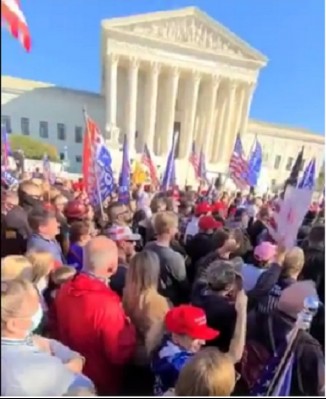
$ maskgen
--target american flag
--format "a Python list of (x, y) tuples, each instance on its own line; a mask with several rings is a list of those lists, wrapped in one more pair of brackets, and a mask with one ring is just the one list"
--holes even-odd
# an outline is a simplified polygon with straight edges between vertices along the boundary
[(148, 168), (151, 180), (153, 185), (157, 186), (159, 184), (159, 180), (157, 174), (157, 170), (153, 161), (151, 157), (151, 155), (148, 148), (146, 144), (145, 143), (144, 149), (141, 160), (142, 163)]
[(191, 153), (189, 157), (189, 161), (191, 164), (193, 166), (196, 179), (199, 179), (200, 177), (200, 162), (196, 149), (195, 141), (193, 141), (192, 146)]
[(18, 0), (1, 0), (1, 18), (4, 23), (7, 27), (9, 31), (15, 38), (19, 40), (26, 51), (30, 51), (31, 47), (31, 38), (28, 25), (25, 17), (22, 11)]
[(248, 169), (248, 163), (245, 157), (241, 140), (238, 134), (235, 144), (231, 157), (229, 166), (229, 170), (230, 176), (238, 188), (242, 189), (246, 188), (248, 184), (246, 180), (247, 173)]

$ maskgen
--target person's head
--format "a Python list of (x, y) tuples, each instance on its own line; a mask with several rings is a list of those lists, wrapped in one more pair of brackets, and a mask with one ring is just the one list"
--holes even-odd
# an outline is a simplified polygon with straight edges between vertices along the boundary
[(312, 227), (308, 236), (308, 240), (309, 246), (310, 247), (324, 251), (325, 247), (325, 226), (322, 224), (317, 224)]
[(18, 193), (15, 191), (7, 191), (5, 194), (4, 198), (4, 202), (5, 206), (10, 206), (8, 207), (12, 208), (19, 205), (19, 200)]
[(260, 268), (266, 267), (274, 260), (276, 253), (276, 246), (268, 241), (264, 241), (254, 248), (254, 262), (257, 267), (262, 267)]
[(176, 214), (172, 212), (168, 211), (164, 212), (160, 212), (155, 215), (153, 223), (154, 229), (157, 236), (158, 237), (163, 237), (170, 240), (173, 239), (178, 232), (178, 218)]
[(108, 279), (116, 273), (118, 265), (118, 250), (116, 245), (113, 241), (108, 238), (104, 236), (98, 236), (93, 238), (88, 242), (84, 248), (84, 260), (83, 258), (84, 265), (83, 269), (88, 271), (99, 277), (99, 278)]
[(207, 321), (205, 313), (201, 308), (190, 305), (181, 305), (171, 309), (166, 315), (165, 320), (165, 325), (166, 329), (171, 335), (172, 341), (183, 349), (194, 353), (198, 352), (203, 345), (208, 341), (215, 339), (219, 336), (219, 331), (213, 329), (207, 326)]
[(183, 200), (180, 202), (179, 209), (179, 213), (184, 216), (189, 216), (192, 214), (193, 210), (193, 202), (188, 200)]
[(133, 233), (131, 229), (127, 226), (119, 226), (115, 225), (107, 230), (108, 237), (113, 240), (117, 245), (119, 251), (119, 255), (123, 254), (128, 260), (135, 252), (135, 246), (137, 242), (141, 239), (141, 235)]
[(304, 309), (304, 302), (307, 297), (313, 297), (318, 298), (314, 282), (308, 280), (296, 282), (283, 290), (279, 299), (278, 306), (278, 310), (283, 313), (295, 320), (300, 312)]
[(10, 255), (1, 259), (1, 281), (8, 281), (13, 280), (18, 278), (22, 278), (31, 281), (33, 280), (33, 267), (31, 263), (27, 257), (20, 255)]
[(60, 213), (63, 213), (66, 206), (68, 202), (68, 200), (64, 195), (60, 194), (59, 194), (52, 200), (52, 204), (54, 205), (56, 211)]
[(89, 210), (89, 206), (85, 204), (85, 202), (79, 199), (75, 199), (70, 201), (66, 204), (64, 211), (64, 213), (69, 222), (76, 221), (84, 221), (88, 219)]
[(221, 197), (221, 202), (227, 203), (229, 199), (229, 196), (227, 192), (223, 192), (222, 196)]
[(60, 286), (73, 278), (76, 274), (77, 273), (75, 268), (74, 267), (66, 266), (62, 266), (52, 271), (50, 276), (51, 280), (56, 287), (60, 287)]
[(294, 279), (297, 279), (303, 268), (305, 259), (303, 250), (302, 249), (298, 247), (294, 247), (286, 253), (283, 264), (282, 271), (282, 276), (286, 277), (290, 277)]
[(40, 235), (48, 238), (53, 239), (59, 234), (59, 226), (58, 222), (54, 213), (43, 208), (37, 208), (30, 213), (28, 218), (29, 224), (34, 233), (40, 234)]
[(206, 276), (208, 288), (213, 292), (223, 296), (227, 296), (237, 290), (238, 279), (241, 278), (238, 272), (237, 272), (233, 263), (229, 261), (220, 260), (216, 260), (209, 265), (206, 272)]
[(125, 307), (129, 310), (138, 305), (142, 295), (150, 290), (156, 290), (158, 285), (160, 269), (159, 257), (152, 251), (143, 250), (142, 252), (135, 254), (131, 260), (127, 271), (126, 280), (123, 296), (123, 300)]
[(194, 212), (196, 217), (201, 217), (201, 216), (210, 214), (212, 210), (212, 206), (207, 202), (202, 202), (198, 204), (196, 204)]
[(20, 185), (18, 191), (19, 198), (21, 203), (24, 204), (27, 199), (30, 203), (32, 199), (36, 203), (42, 200), (43, 192), (42, 193), (42, 188), (38, 185), (34, 183), (30, 180), (27, 181), (23, 181)]
[(242, 228), (247, 228), (249, 223), (249, 216), (247, 210), (243, 208), (238, 208), (235, 212), (234, 217), (234, 221), (240, 223)]
[(156, 196), (151, 200), (150, 207), (152, 214), (157, 214), (155, 213), (163, 212), (167, 210), (167, 202), (165, 197), (160, 196)]
[(236, 374), (234, 365), (231, 358), (227, 354), (221, 353), (217, 348), (205, 348), (192, 357), (181, 370), (176, 384), (175, 391), (176, 396), (187, 396), (206, 397), (210, 396), (221, 397), (229, 397), (235, 388), (236, 378)]
[(214, 217), (207, 215), (203, 215), (205, 216), (201, 216), (198, 222), (199, 231), (208, 234), (212, 234), (218, 229), (223, 227), (222, 223), (219, 222), (214, 219)]
[(25, 338), (38, 327), (42, 319), (43, 315), (42, 309), (39, 298), (39, 294), (34, 286), (30, 281), (22, 279), (18, 279), (6, 282), (1, 281), (1, 331), (2, 337), (17, 339), (21, 339)]
[(113, 202), (108, 206), (107, 210), (109, 221), (112, 225), (122, 225), (120, 226), (128, 225), (131, 223), (132, 219), (132, 215), (129, 208), (125, 205), (118, 202)]
[(269, 221), (270, 217), (270, 209), (267, 207), (261, 207), (258, 213), (257, 218), (264, 223), (267, 223)]
[(87, 244), (91, 237), (90, 231), (90, 227), (88, 223), (84, 221), (76, 221), (71, 224), (70, 229), (70, 243), (75, 244), (73, 243), (77, 243), (81, 246), (83, 246)]
[(220, 256), (226, 259), (228, 259), (229, 255), (237, 250), (238, 246), (233, 234), (223, 229), (218, 229), (214, 235), (214, 240), (216, 248), (216, 250)]
[(40, 292), (43, 292), (47, 288), (48, 284), (49, 275), (54, 268), (55, 262), (52, 254), (48, 252), (44, 251), (38, 251), (34, 250), (30, 251), (26, 254), (26, 257), (32, 265), (32, 274), (33, 272), (32, 282), (36, 285)]

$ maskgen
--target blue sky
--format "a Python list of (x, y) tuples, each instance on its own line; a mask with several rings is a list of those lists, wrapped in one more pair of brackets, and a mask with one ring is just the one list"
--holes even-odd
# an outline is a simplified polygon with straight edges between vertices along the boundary
[(250, 116), (256, 119), (305, 128), (322, 134), (324, 130), (325, 100), (324, 94), (325, 84), (325, 41), (324, 30), (325, 0), (319, 0), (171, 0), (124, 0), (120, 1), (96, 0), (20, 0), (30, 27), (33, 41), (31, 54), (26, 54), (15, 40), (5, 31), (2, 35), (2, 74), (55, 83), (62, 86), (92, 91), (99, 91), (100, 77), (100, 23), (101, 19), (154, 11), (180, 8), (193, 5), (200, 8), (266, 55), (270, 61), (267, 66), (261, 73), (258, 86), (255, 93)]

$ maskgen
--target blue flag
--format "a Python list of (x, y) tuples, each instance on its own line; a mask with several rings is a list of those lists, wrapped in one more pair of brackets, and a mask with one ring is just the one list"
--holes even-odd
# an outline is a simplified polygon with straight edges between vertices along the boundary
[(302, 189), (306, 189), (313, 190), (314, 185), (315, 181), (315, 176), (316, 162), (314, 157), (309, 163), (305, 169), (302, 178), (298, 184), (298, 188)]
[(255, 146), (256, 147), (252, 150), (248, 164), (247, 181), (248, 185), (252, 187), (256, 186), (259, 178), (262, 166), (262, 149), (261, 145), (257, 139), (256, 138)]
[(5, 126), (2, 126), (1, 129), (1, 164), (5, 166), (5, 168), (8, 168), (8, 157), (13, 154), (12, 153), (10, 146), (10, 145), (7, 132)]
[(208, 182), (207, 173), (206, 165), (205, 156), (202, 150), (201, 150), (199, 158), (199, 177), (200, 179), (205, 181)]
[(174, 132), (172, 140), (172, 145), (168, 156), (166, 168), (162, 179), (161, 188), (163, 191), (167, 191), (170, 187), (174, 185), (176, 181), (175, 170), (175, 153), (177, 140), (178, 136), (178, 132)]
[(120, 203), (124, 204), (128, 204), (130, 200), (130, 166), (129, 157), (128, 146), (127, 137), (125, 134), (124, 138), (123, 149), (123, 154), (122, 165), (120, 174), (119, 179), (119, 185), (118, 192), (119, 196), (118, 199)]

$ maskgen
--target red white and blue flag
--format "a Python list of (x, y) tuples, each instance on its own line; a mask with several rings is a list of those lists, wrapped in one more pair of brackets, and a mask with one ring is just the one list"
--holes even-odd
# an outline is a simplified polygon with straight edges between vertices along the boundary
[(22, 45), (27, 52), (29, 52), (31, 48), (31, 38), (28, 25), (25, 17), (20, 6), (19, 0), (1, 0), (1, 18), (2, 22), (8, 29), (12, 36), (19, 40)]
[(248, 185), (246, 177), (248, 170), (248, 163), (245, 156), (240, 136), (238, 134), (237, 136), (235, 144), (231, 157), (229, 167), (229, 173), (231, 178), (239, 189), (245, 189)]
[(159, 183), (158, 175), (157, 174), (157, 170), (155, 165), (153, 161), (149, 150), (146, 144), (144, 146), (144, 150), (142, 156), (141, 161), (148, 169), (150, 175), (151, 181), (154, 186), (157, 186)]
[(114, 180), (113, 182), (112, 159), (109, 151), (106, 146), (98, 125), (90, 118), (86, 115), (85, 117), (86, 121), (86, 127), (83, 145), (83, 167), (82, 167), (84, 179), (84, 185), (90, 201), (93, 206), (99, 206), (109, 197), (113, 190)]

